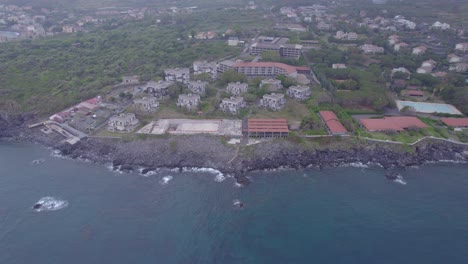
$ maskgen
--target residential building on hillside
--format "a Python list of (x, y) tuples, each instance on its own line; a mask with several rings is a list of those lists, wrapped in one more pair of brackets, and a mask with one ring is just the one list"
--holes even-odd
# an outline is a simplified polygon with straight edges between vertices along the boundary
[(287, 95), (292, 98), (298, 100), (304, 100), (308, 99), (311, 95), (311, 91), (310, 87), (306, 86), (291, 86), (287, 91)]
[(467, 52), (468, 50), (468, 42), (464, 43), (460, 43), (456, 44), (455, 49), (456, 50), (462, 51), (463, 52)]
[(180, 82), (186, 84), (187, 84), (190, 79), (190, 69), (188, 68), (174, 68), (170, 69), (167, 69), (164, 71), (165, 75), (165, 80), (167, 81)]
[(219, 73), (223, 73), (230, 70), (234, 70), (234, 66), (236, 62), (231, 60), (226, 60), (219, 62), (217, 65), (217, 72)]
[(407, 75), (406, 79), (410, 79), (411, 74), (409, 70), (403, 67), (398, 67), (400, 68), (396, 68), (392, 69), (391, 74), (392, 79), (393, 77), (396, 73), (403, 73)]
[(231, 97), (229, 98), (224, 98), (221, 103), (220, 105), (220, 109), (224, 112), (228, 112), (232, 114), (236, 114), (239, 113), (240, 110), (246, 106), (246, 105), (243, 98), (241, 97)]
[(287, 103), (283, 94), (271, 93), (272, 94), (267, 94), (263, 96), (263, 97), (260, 101), (260, 105), (263, 107), (276, 111), (281, 110), (284, 106)]
[(457, 63), (450, 65), (449, 70), (452, 71), (463, 73), (461, 72), (467, 72), (468, 70), (468, 63)]
[(384, 53), (384, 48), (373, 45), (367, 44), (365, 44), (359, 47), (365, 54), (369, 54)]
[(400, 43), (396, 43), (394, 46), (394, 51), (403, 51), (407, 49), (408, 49), (409, 46), (410, 45), (404, 42), (398, 42)]
[(169, 87), (175, 83), (171, 81), (157, 81), (159, 82), (153, 81), (149, 81), (143, 88), (143, 89), (146, 93), (151, 94), (155, 97), (159, 99), (169, 95)]
[(350, 32), (348, 33), (341, 31), (337, 31), (335, 35), (335, 38), (341, 40), (347, 40), (351, 41), (356, 40), (358, 39), (358, 35), (354, 32)]
[(140, 76), (138, 75), (135, 75), (131, 76), (123, 76), (122, 79), (122, 84), (139, 84), (140, 80)]
[(195, 109), (198, 105), (200, 102), (200, 95), (196, 94), (181, 94), (178, 99), (177, 106), (186, 108), (189, 110)]
[(148, 97), (144, 97), (140, 99), (136, 99), (133, 101), (136, 106), (142, 111), (147, 112), (152, 112), (157, 110), (159, 106), (159, 101), (158, 103), (157, 98), (153, 97), (147, 98)]
[(449, 54), (447, 57), (448, 62), (451, 63), (456, 63), (461, 62), (461, 59), (463, 59), (455, 54)]
[(272, 37), (259, 37), (257, 42), (252, 44), (250, 47), (250, 53), (253, 55), (260, 55), (266, 51), (274, 51), (278, 53), (281, 57), (298, 58), (300, 57), (303, 46), (296, 44), (286, 44), (289, 40), (288, 38)]
[(196, 75), (206, 73), (210, 74), (210, 75), (212, 79), (216, 79), (217, 75), (217, 66), (216, 62), (199, 61), (195, 61), (193, 62), (193, 66), (194, 74)]
[(424, 46), (419, 46), (414, 48), (413, 47), (412, 54), (415, 55), (420, 55), (424, 54), (427, 50), (428, 49)]
[(188, 87), (191, 92), (197, 94), (201, 95), (205, 95), (206, 91), (206, 87), (208, 83), (206, 81), (202, 81), (198, 80), (196, 81), (189, 81), (188, 83)]
[(261, 81), (260, 86), (260, 87), (264, 87), (271, 91), (277, 91), (282, 89), (283, 87), (283, 86), (280, 80), (274, 79), (265, 79)]
[(237, 62), (231, 67), (238, 72), (244, 74), (248, 76), (277, 76), (283, 74), (292, 77), (296, 77), (300, 73), (306, 73), (304, 74), (310, 73), (310, 68), (308, 67), (293, 66), (282, 63), (274, 62)]
[(239, 39), (236, 37), (229, 37), (228, 40), (228, 46), (238, 46), (239, 42)]
[(247, 83), (243, 83), (237, 82), (235, 83), (229, 83), (226, 89), (226, 93), (227, 92), (236, 96), (237, 96), (243, 93), (247, 92), (248, 88), (248, 84)]
[(347, 68), (345, 64), (342, 64), (338, 63), (336, 64), (332, 64), (332, 68), (335, 69), (345, 69)]
[(118, 115), (117, 115), (110, 118), (108, 122), (108, 125), (107, 129), (112, 132), (130, 132), (134, 130), (137, 126), (139, 122), (139, 121), (133, 113), (123, 113)]

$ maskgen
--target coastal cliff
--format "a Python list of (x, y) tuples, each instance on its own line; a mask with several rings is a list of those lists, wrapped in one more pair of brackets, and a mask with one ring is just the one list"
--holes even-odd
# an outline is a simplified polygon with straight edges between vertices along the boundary
[(331, 167), (354, 163), (372, 164), (379, 164), (385, 168), (401, 168), (420, 165), (430, 162), (445, 161), (451, 161), (468, 162), (468, 146), (461, 145), (432, 139), (426, 139), (413, 146), (374, 142), (349, 138), (334, 137), (318, 139), (273, 139), (250, 146), (240, 146), (227, 144), (224, 138), (204, 135), (186, 136), (164, 136), (130, 140), (103, 138), (87, 138), (74, 145), (63, 143), (59, 135), (45, 135), (37, 129), (29, 129), (23, 126), (27, 116), (11, 117), (0, 117), (0, 137), (9, 137), (21, 141), (35, 142), (59, 150), (62, 154), (72, 158), (86, 159), (98, 163), (110, 163), (124, 171), (134, 170), (144, 167), (145, 171), (163, 167), (172, 168), (195, 167), (207, 167), (216, 169), (224, 173), (234, 174), (238, 179), (242, 179), (243, 175), (251, 171), (274, 169), (284, 167), (298, 169), (308, 167)]

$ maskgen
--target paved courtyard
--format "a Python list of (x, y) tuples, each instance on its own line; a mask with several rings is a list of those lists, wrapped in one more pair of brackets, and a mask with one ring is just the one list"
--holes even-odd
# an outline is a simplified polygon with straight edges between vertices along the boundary
[(234, 136), (242, 136), (242, 120), (220, 119), (203, 120), (189, 119), (160, 119), (160, 120), (151, 122), (136, 133), (141, 134), (150, 134), (159, 135), (167, 133), (171, 134), (180, 135), (203, 134)]

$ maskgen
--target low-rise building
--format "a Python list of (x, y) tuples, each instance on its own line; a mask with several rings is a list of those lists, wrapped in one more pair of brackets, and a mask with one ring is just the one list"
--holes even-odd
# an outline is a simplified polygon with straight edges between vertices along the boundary
[(236, 96), (237, 96), (243, 93), (247, 92), (248, 88), (248, 84), (247, 83), (243, 83), (237, 82), (235, 83), (229, 83), (226, 89), (226, 93), (227, 92)]
[(273, 93), (269, 94), (267, 94), (263, 96), (263, 97), (260, 101), (260, 105), (264, 107), (272, 110), (277, 111), (282, 109), (286, 103), (286, 102), (285, 98), (283, 94)]
[(468, 42), (464, 42), (466, 43), (460, 43), (456, 44), (455, 49), (456, 50), (462, 51), (463, 52), (467, 52), (468, 50)]
[(219, 73), (223, 73), (230, 70), (234, 70), (234, 66), (236, 63), (235, 61), (231, 60), (226, 60), (219, 62), (217, 65), (217, 72)]
[(296, 59), (300, 57), (303, 46), (296, 44), (286, 44), (289, 40), (288, 38), (274, 37), (262, 37), (257, 37), (257, 42), (252, 44), (250, 47), (250, 53), (253, 55), (260, 55), (266, 51), (274, 51), (278, 53), (282, 57), (292, 58), (296, 58)]
[(159, 103), (155, 97), (144, 97), (140, 99), (136, 99), (133, 101), (136, 106), (142, 111), (147, 112), (152, 112), (157, 110), (159, 106)]
[(165, 75), (165, 80), (167, 81), (180, 82), (186, 84), (187, 84), (190, 79), (190, 69), (188, 68), (174, 68), (170, 69), (167, 69), (164, 71)]
[(201, 95), (205, 95), (206, 91), (206, 87), (208, 83), (209, 82), (198, 80), (196, 81), (189, 81), (188, 83), (188, 87), (191, 92), (197, 94)]
[(143, 88), (143, 89), (146, 93), (151, 94), (155, 97), (159, 99), (169, 95), (169, 87), (175, 83), (171, 81), (157, 81), (159, 82), (153, 81), (149, 81)]
[(449, 69), (450, 71), (461, 72), (467, 72), (468, 70), (468, 63), (457, 63), (450, 65)]
[(325, 123), (328, 129), (329, 134), (334, 135), (343, 135), (347, 133), (347, 132), (346, 128), (342, 125), (340, 121), (334, 112), (330, 111), (320, 111), (319, 114), (321, 118)]
[(138, 75), (135, 75), (131, 76), (123, 76), (122, 79), (122, 84), (139, 84), (140, 82), (140, 76)]
[(438, 21), (437, 21), (430, 27), (436, 29), (445, 30), (450, 29), (450, 25), (446, 23), (442, 23)]
[(396, 43), (394, 46), (394, 51), (402, 51), (406, 50), (409, 46), (410, 45), (404, 42), (398, 42), (400, 43)]
[(196, 75), (206, 73), (210, 74), (210, 75), (212, 79), (216, 79), (217, 75), (217, 66), (216, 62), (199, 61), (195, 61), (194, 63), (193, 61), (193, 66), (194, 74)]
[(412, 54), (415, 55), (420, 55), (424, 54), (427, 50), (427, 47), (423, 46), (419, 46), (414, 48), (413, 47)]
[(349, 32), (337, 31), (335, 35), (335, 38), (341, 40), (348, 40), (350, 41), (357, 40), (358, 36), (355, 32)]
[(229, 37), (228, 40), (228, 46), (237, 46), (239, 43), (239, 39), (236, 37)]
[(426, 124), (416, 117), (404, 116), (400, 116), (396, 117), (386, 117), (378, 119), (361, 119), (360, 122), (368, 131), (373, 132), (379, 131), (383, 132), (388, 131), (394, 131), (398, 132), (413, 128), (418, 129), (427, 128)]
[(274, 62), (237, 62), (231, 67), (235, 70), (240, 73), (244, 74), (248, 76), (277, 76), (283, 74), (292, 77), (296, 77), (300, 72), (305, 74), (310, 73), (310, 68), (305, 66), (304, 67), (298, 66), (293, 66), (282, 63)]
[(410, 79), (411, 74), (409, 70), (403, 67), (398, 67), (400, 68), (396, 68), (392, 69), (391, 74), (392, 79), (396, 73), (402, 73), (406, 75), (406, 79)]
[(139, 121), (133, 113), (123, 113), (118, 115), (117, 115), (110, 118), (108, 122), (108, 125), (107, 129), (112, 132), (130, 132), (134, 130), (137, 126), (139, 122)]
[(456, 63), (460, 62), (462, 58), (458, 56), (455, 54), (449, 54), (447, 57), (448, 62), (451, 63)]
[(345, 69), (347, 68), (345, 64), (342, 64), (338, 63), (336, 64), (332, 64), (332, 68), (335, 69)]
[(399, 42), (400, 38), (398, 35), (392, 35), (388, 37), (388, 42), (390, 46), (392, 46)]
[(177, 104), (178, 107), (183, 107), (188, 109), (191, 110), (196, 108), (200, 102), (200, 95), (196, 94), (183, 94), (179, 96)]
[(322, 30), (329, 30), (331, 29), (331, 25), (322, 21), (317, 24), (317, 29)]
[(287, 137), (289, 134), (289, 129), (288, 124), (286, 119), (247, 119), (247, 127), (242, 132), (249, 137)]
[(365, 54), (371, 54), (384, 53), (384, 48), (373, 45), (367, 44), (365, 44), (359, 47)]
[(239, 113), (240, 110), (246, 106), (246, 105), (243, 98), (241, 97), (231, 97), (229, 98), (224, 98), (221, 103), (220, 105), (220, 109), (224, 112), (228, 112), (232, 114), (236, 114)]
[(283, 87), (283, 86), (280, 80), (274, 79), (265, 79), (261, 81), (260, 86), (260, 87), (264, 87), (271, 91), (277, 91), (282, 89)]
[(287, 94), (288, 96), (297, 100), (304, 100), (308, 99), (311, 95), (311, 91), (310, 87), (306, 86), (292, 86), (287, 90)]

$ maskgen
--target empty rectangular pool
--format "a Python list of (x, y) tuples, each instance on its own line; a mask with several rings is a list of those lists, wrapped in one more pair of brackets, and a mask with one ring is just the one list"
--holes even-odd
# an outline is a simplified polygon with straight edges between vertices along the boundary
[(396, 100), (396, 104), (398, 108), (400, 111), (405, 107), (411, 107), (415, 111), (421, 113), (440, 113), (457, 115), (461, 115), (462, 113), (457, 109), (453, 106), (449, 104), (420, 102), (404, 101)]

